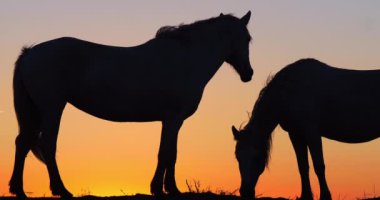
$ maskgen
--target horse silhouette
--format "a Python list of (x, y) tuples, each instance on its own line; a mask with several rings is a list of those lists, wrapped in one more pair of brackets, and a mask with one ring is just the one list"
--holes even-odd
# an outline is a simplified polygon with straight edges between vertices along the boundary
[(380, 110), (380, 93), (379, 89), (380, 79), (380, 70), (368, 70), (362, 71), (334, 68), (314, 59), (302, 59), (284, 68), (273, 77), (261, 91), (253, 109), (252, 116), (247, 125), (240, 130), (232, 127), (234, 137), (237, 142), (235, 154), (238, 161), (241, 178), (241, 186), (240, 190), (241, 196), (248, 198), (255, 198), (255, 186), (259, 177), (268, 163), (270, 155), (272, 132), (278, 124), (288, 133), (296, 154), (302, 185), (301, 199), (313, 199), (309, 177), (308, 148), (311, 154), (315, 172), (319, 181), (321, 199), (332, 199), (326, 180), (321, 137), (347, 143), (359, 143), (371, 141), (380, 136), (379, 114)]
[(157, 168), (151, 183), (151, 193), (155, 195), (163, 195), (165, 191), (170, 194), (179, 194), (175, 180), (175, 166), (177, 151), (177, 136), (182, 123), (196, 111), (206, 85), (225, 61), (235, 69), (244, 83), (250, 81), (253, 74), (249, 59), (249, 45), (251, 37), (247, 28), (251, 13), (250, 11), (241, 18), (221, 14), (217, 17), (199, 21), (186, 25), (161, 27), (157, 32), (156, 37), (139, 46), (129, 47), (119, 47), (103, 45), (68, 37), (51, 40), (28, 48), (24, 48), (15, 65), (13, 84), (15, 109), (19, 126), (19, 134), (16, 139), (16, 152), (13, 173), (9, 183), (10, 191), (18, 197), (25, 198), (22, 181), (25, 158), (30, 149), (47, 166), (52, 194), (70, 198), (72, 195), (65, 187), (61, 179), (55, 158), (57, 137), (62, 113), (67, 102), (79, 109), (94, 116), (107, 120), (121, 122), (139, 122), (162, 121), (162, 129)]

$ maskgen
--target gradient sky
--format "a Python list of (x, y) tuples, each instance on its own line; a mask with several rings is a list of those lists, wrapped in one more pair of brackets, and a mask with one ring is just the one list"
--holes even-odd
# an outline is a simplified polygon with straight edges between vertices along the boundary
[[(258, 93), (263, 86), (268, 75), (275, 73), (288, 64), (300, 58), (313, 57), (334, 66), (353, 69), (380, 69), (380, 1), (335, 0), (307, 1), (298, 0), (276, 1), (173, 1), (115, 1), (88, 0), (76, 1), (29, 1), (1, 0), (0, 5), (0, 196), (8, 194), (8, 182), (12, 171), (15, 147), (14, 142), (18, 129), (13, 107), (11, 85), (14, 63), (23, 45), (31, 45), (62, 36), (71, 36), (100, 43), (122, 46), (130, 46), (140, 44), (153, 37), (157, 29), (164, 25), (176, 25), (216, 16), (221, 12), (234, 14), (240, 17), (250, 10), (254, 13), (248, 26), (253, 38), (250, 55), (251, 63), (255, 70), (253, 81), (243, 84), (229, 65), (223, 65), (207, 87), (197, 112), (185, 122), (180, 132), (176, 176), (180, 190), (187, 191), (185, 180), (199, 180), (203, 187), (233, 191), (239, 188), (240, 180), (237, 163), (234, 157), (234, 142), (230, 129), (231, 125), (239, 125), (248, 120), (247, 112), (251, 111)], [(144, 123), (117, 123), (101, 120), (84, 113), (68, 105), (63, 114), (58, 143), (57, 160), (63, 180), (68, 189), (77, 195), (90, 193), (94, 195), (119, 195), (141, 193), (149, 193), (149, 187), (156, 165), (161, 126), (160, 122)], [(323, 139), (327, 178), (334, 198), (350, 199), (375, 193), (380, 196), (380, 139), (368, 143), (351, 145)], [(272, 158), (269, 169), (261, 176), (256, 193), (265, 196), (295, 197), (300, 194), (300, 183), (295, 156), (286, 132), (277, 127), (274, 137)], [(50, 195), (47, 169), (30, 153), (26, 162), (24, 181), (25, 191), (32, 196)], [(311, 169), (312, 185), (317, 196), (319, 191), (315, 175)]]

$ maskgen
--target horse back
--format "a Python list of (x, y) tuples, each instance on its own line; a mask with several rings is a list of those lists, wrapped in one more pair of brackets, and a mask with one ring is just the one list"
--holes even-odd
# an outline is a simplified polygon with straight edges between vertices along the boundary
[[(69, 102), (78, 108), (88, 113), (101, 118), (114, 121), (152, 121), (173, 116), (180, 116), (186, 118), (196, 111), (205, 85), (198, 84), (192, 76), (193, 71), (189, 73), (187, 66), (179, 67), (178, 63), (185, 56), (179, 51), (175, 52), (177, 44), (162, 40), (149, 41), (142, 45), (134, 47), (116, 47), (97, 44), (72, 38), (60, 38), (39, 44), (33, 47), (25, 58), (26, 65), (21, 66), (23, 78), (33, 99), (41, 109), (50, 109), (45, 105)], [(164, 41), (167, 48), (162, 48)], [(194, 84), (188, 84), (190, 79)], [(170, 59), (172, 55), (175, 59)]]
[(322, 135), (328, 138), (345, 142), (350, 142), (354, 143), (368, 141), (380, 136), (380, 129), (378, 115), (380, 112), (380, 90), (378, 86), (380, 85), (380, 70), (352, 70), (335, 68), (313, 59), (303, 59), (286, 67), (275, 76), (273, 81), (276, 89), (277, 97), (279, 102), (277, 108), (280, 112), (283, 127), (288, 127), (288, 129), (297, 129), (303, 124), (317, 124)]

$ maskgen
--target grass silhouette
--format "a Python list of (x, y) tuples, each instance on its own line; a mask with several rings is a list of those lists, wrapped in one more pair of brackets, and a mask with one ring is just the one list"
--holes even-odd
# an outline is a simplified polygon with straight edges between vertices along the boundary
[[(159, 198), (151, 195), (143, 194), (130, 195), (120, 196), (115, 196), (99, 197), (91, 195), (88, 195), (77, 197), (70, 198), (76, 200), (109, 200), (107, 199), (114, 200), (238, 200), (242, 199), (237, 195), (223, 194), (218, 194), (210, 192), (202, 192), (198, 193), (194, 192), (186, 192), (179, 196), (166, 196)], [(289, 200), (286, 198), (257, 197), (258, 200)], [(29, 199), (38, 200), (56, 200), (56, 197), (33, 197)], [(358, 200), (380, 200), (380, 197), (375, 197), (373, 198), (358, 198)], [(6, 197), (2, 196), (0, 199), (5, 200), (16, 200), (16, 197)]]
[[(90, 195), (79, 197), (74, 197), (70, 199), (87, 200), (103, 200), (107, 199), (118, 200), (169, 200), (240, 200), (240, 197), (235, 195), (227, 195), (217, 194), (209, 192), (203, 193), (193, 193), (187, 192), (189, 193), (184, 193), (179, 196), (167, 196), (159, 198), (151, 195), (141, 194), (132, 195), (128, 196), (119, 196), (99, 197)], [(256, 199), (263, 200), (286, 200), (288, 199), (282, 198), (281, 198), (260, 197)], [(56, 199), (58, 198), (50, 197), (45, 197), (41, 198), (31, 198), (29, 199), (37, 200), (41, 199), (42, 200), (51, 200)], [(8, 200), (18, 199), (15, 197), (1, 197), (1, 199)]]
[[(107, 199), (116, 200), (241, 200), (240, 196), (238, 196), (238, 189), (233, 191), (229, 191), (222, 189), (213, 189), (209, 186), (203, 187), (200, 181), (196, 179), (186, 180), (186, 184), (188, 192), (185, 192), (178, 196), (169, 196), (157, 197), (152, 195), (144, 194), (127, 195), (123, 190), (120, 191), (124, 194), (121, 196), (96, 196), (92, 195), (90, 190), (83, 189), (81, 194), (77, 197), (70, 198), (70, 199), (85, 200), (109, 200)], [(357, 198), (357, 200), (380, 200), (380, 196), (377, 196), (375, 192), (371, 194), (364, 193), (362, 197)], [(287, 200), (296, 199), (298, 198), (268, 197), (262, 197), (259, 193), (256, 197), (257, 200)], [(58, 197), (32, 197), (28, 199), (39, 200), (54, 200)], [(16, 197), (6, 196), (0, 196), (0, 200), (10, 200), (17, 199)], [(318, 197), (314, 197), (315, 199), (319, 199)]]

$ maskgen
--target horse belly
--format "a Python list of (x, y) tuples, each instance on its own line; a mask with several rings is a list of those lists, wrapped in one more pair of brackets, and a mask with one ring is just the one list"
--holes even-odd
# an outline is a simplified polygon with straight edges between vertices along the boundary
[(193, 114), (198, 106), (199, 100), (188, 98), (185, 101), (177, 98), (175, 99), (158, 95), (138, 95), (135, 93), (131, 95), (98, 95), (91, 97), (87, 95), (80, 96), (72, 99), (68, 102), (70, 103), (79, 109), (87, 113), (102, 119), (119, 122), (141, 122), (158, 121), (174, 119), (179, 119), (177, 118), (185, 119)]
[(329, 139), (341, 142), (348, 143), (362, 143), (371, 141), (378, 138), (379, 137), (379, 132), (362, 132), (358, 131), (350, 132), (345, 131), (339, 132), (334, 132), (324, 131), (323, 133), (322, 131), (322, 136)]
[[(324, 115), (321, 120), (321, 134), (325, 137), (334, 140), (342, 142), (351, 143), (356, 143), (367, 142), (375, 139), (380, 137), (380, 121), (378, 115), (376, 114), (380, 112), (375, 106), (371, 109), (365, 109), (356, 107), (352, 107), (349, 109), (341, 110), (338, 112), (334, 112), (334, 110), (331, 110), (328, 115)], [(335, 109), (339, 109), (338, 105)]]

